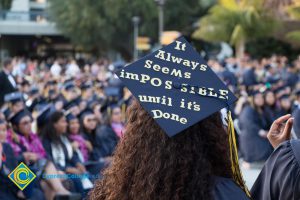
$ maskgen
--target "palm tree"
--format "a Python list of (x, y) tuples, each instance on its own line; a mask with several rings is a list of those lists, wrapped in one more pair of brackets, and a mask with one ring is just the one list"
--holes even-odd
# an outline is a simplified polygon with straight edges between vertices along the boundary
[(210, 9), (207, 15), (200, 19), (199, 24), (199, 28), (194, 32), (192, 36), (196, 39), (202, 39), (206, 41), (213, 42), (217, 42), (224, 41), (229, 42), (235, 46), (236, 54), (237, 57), (241, 57), (244, 55), (245, 47), (246, 42), (250, 40), (271, 35), (277, 26), (278, 24), (275, 19), (270, 16), (264, 6), (264, 0), (219, 0), (217, 4)]

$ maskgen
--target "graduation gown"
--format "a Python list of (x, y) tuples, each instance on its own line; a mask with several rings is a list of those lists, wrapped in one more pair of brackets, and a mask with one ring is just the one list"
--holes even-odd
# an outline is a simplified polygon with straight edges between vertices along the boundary
[[(3, 162), (0, 171), (0, 199), (11, 200), (18, 200), (17, 193), (19, 189), (18, 188), (8, 177), (8, 174), (12, 171), (18, 166), (18, 162), (11, 147), (8, 143), (2, 143), (3, 149), (3, 154), (4, 152), (6, 158)], [(43, 194), (41, 190), (38, 185), (37, 179), (36, 179), (28, 185), (23, 191), (24, 195), (31, 200), (43, 200), (45, 199)]]
[(270, 157), (266, 162), (262, 170), (252, 188), (251, 193), (254, 200), (300, 200), (300, 140), (292, 140), (283, 143), (278, 147), (275, 150)]
[(241, 113), (239, 117), (239, 123), (241, 131), (239, 138), (240, 150), (245, 161), (250, 162), (263, 161), (267, 159), (273, 151), (272, 147), (267, 139), (260, 136), (259, 133), (260, 130), (268, 130), (268, 124), (264, 117), (265, 116), (260, 115), (255, 109), (250, 106), (246, 106)]
[(214, 177), (213, 196), (214, 200), (249, 200), (249, 199), (241, 188), (240, 189), (233, 180), (229, 178), (220, 177), (216, 176), (218, 177)]
[(43, 138), (42, 141), (44, 148), (47, 153), (48, 160), (52, 161), (57, 169), (63, 171), (67, 169), (65, 168), (71, 167), (75, 167), (77, 163), (80, 163), (80, 161), (78, 156), (75, 151), (74, 153), (73, 151), (73, 155), (70, 155), (67, 148), (62, 141), (60, 144), (61, 146), (63, 151), (64, 157), (64, 165), (61, 164), (58, 159), (55, 158), (58, 156), (53, 155), (53, 144), (54, 144), (51, 140), (47, 138)]
[(112, 155), (114, 151), (119, 139), (118, 138), (111, 127), (107, 125), (105, 125), (97, 128), (96, 133), (90, 133), (92, 134), (87, 133), (83, 133), (84, 138), (89, 141), (90, 141), (93, 147), (93, 151), (90, 153), (89, 158), (93, 161), (99, 161), (100, 158), (104, 158)]

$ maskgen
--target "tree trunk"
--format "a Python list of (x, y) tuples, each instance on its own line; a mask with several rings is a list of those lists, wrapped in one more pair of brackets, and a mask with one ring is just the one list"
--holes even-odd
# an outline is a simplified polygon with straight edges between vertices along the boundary
[(245, 41), (246, 40), (242, 39), (236, 43), (235, 48), (236, 57), (239, 58), (243, 58), (245, 53)]

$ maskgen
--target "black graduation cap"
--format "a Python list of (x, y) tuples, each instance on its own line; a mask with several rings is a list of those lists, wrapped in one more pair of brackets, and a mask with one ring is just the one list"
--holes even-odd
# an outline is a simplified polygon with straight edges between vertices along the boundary
[(14, 104), (18, 102), (24, 101), (23, 94), (19, 92), (15, 92), (7, 94), (6, 94), (4, 98), (4, 101), (7, 102)]
[[(223, 108), (227, 108), (237, 100), (235, 96), (210, 68), (206, 62), (184, 38), (180, 37), (170, 44), (148, 55), (116, 72), (116, 74), (123, 83), (137, 99), (145, 110), (150, 114), (169, 137), (175, 136), (182, 131), (195, 124)], [(239, 166), (236, 142), (233, 123), (229, 109), (227, 109), (228, 131), (230, 153), (233, 177), (238, 185), (250, 196), (249, 191), (245, 185)]]
[(80, 102), (81, 102), (81, 98), (79, 97), (75, 99), (65, 103), (64, 108), (66, 110), (68, 110), (72, 108), (72, 107), (79, 106)]
[(71, 81), (67, 81), (69, 82), (64, 83), (63, 88), (68, 91), (69, 90), (74, 89), (76, 87), (74, 83)]
[(284, 94), (280, 96), (279, 99), (280, 100), (286, 99), (290, 99), (290, 95), (286, 94)]
[(46, 85), (46, 86), (58, 84), (57, 83), (55, 80), (51, 80), (47, 82)]
[(93, 110), (92, 110), (88, 108), (86, 108), (86, 109), (82, 111), (79, 115), (79, 117), (82, 121), (84, 117), (88, 115), (94, 114)]
[(38, 127), (40, 127), (47, 123), (47, 122), (51, 116), (56, 110), (55, 111), (55, 106), (52, 104), (47, 104), (40, 107), (40, 111), (38, 112), (37, 119), (37, 123)]
[(31, 96), (39, 93), (39, 89), (38, 88), (34, 86), (34, 87), (31, 88), (28, 94)]
[(295, 95), (298, 96), (300, 96), (300, 89), (299, 89), (295, 91)]
[(66, 118), (69, 123), (72, 119), (73, 120), (78, 118), (70, 112), (66, 115)]
[(32, 119), (30, 120), (33, 120), (31, 113), (27, 110), (22, 110), (12, 116), (9, 120), (13, 125), (18, 125), (22, 118), (26, 116), (28, 116)]
[(80, 90), (85, 90), (91, 88), (92, 88), (93, 84), (90, 82), (86, 82), (82, 83), (80, 87), (82, 89)]
[(205, 61), (183, 37), (181, 37), (172, 43), (156, 51), (125, 67), (116, 73), (123, 83), (139, 101), (141, 104), (156, 121), (168, 136), (172, 137), (187, 128), (202, 120), (212, 114), (234, 103), (237, 99), (234, 95), (210, 68)]

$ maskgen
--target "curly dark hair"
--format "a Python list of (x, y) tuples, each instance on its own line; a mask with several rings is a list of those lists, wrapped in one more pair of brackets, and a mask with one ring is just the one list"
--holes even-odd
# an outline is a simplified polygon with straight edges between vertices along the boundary
[(141, 106), (135, 99), (128, 111), (128, 121), (124, 138), (120, 141), (114, 154), (111, 166), (104, 171), (104, 178), (96, 182), (94, 189), (89, 193), (89, 200), (151, 200), (155, 199), (170, 200), (168, 199), (177, 200), (212, 199), (213, 176), (221, 176), (231, 178), (232, 176), (230, 165), (227, 134), (223, 127), (219, 111), (216, 113), (188, 128), (172, 138), (168, 137), (155, 121)]

